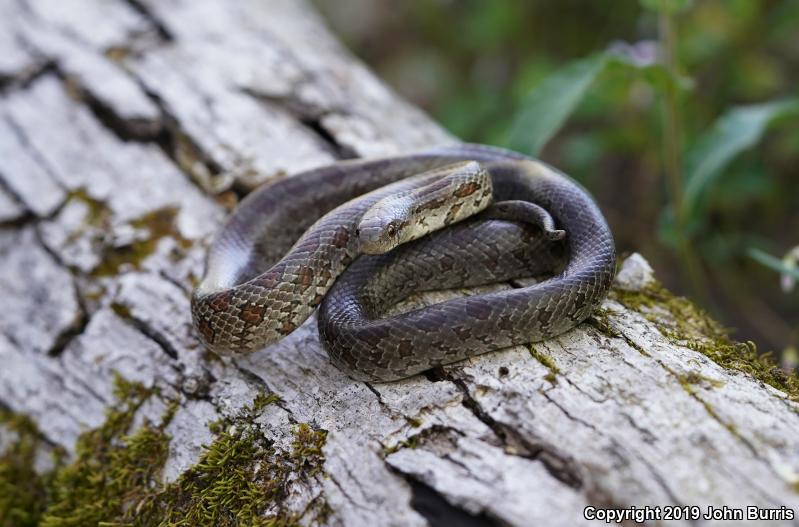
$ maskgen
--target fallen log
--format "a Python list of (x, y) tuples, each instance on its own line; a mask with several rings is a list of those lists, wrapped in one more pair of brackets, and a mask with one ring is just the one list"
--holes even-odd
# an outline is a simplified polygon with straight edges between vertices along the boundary
[[(59, 525), (129, 524), (310, 525), (587, 525), (586, 511), (608, 508), (688, 506), (672, 523), (720, 524), (715, 519), (690, 523), (691, 506), (772, 509), (773, 525), (793, 525), (799, 498), (799, 383), (758, 356), (750, 345), (731, 342), (713, 319), (658, 285), (646, 260), (635, 254), (623, 260), (613, 292), (596, 314), (576, 329), (552, 341), (495, 352), (396, 383), (374, 384), (353, 381), (330, 365), (311, 320), (270, 350), (234, 360), (204, 352), (191, 329), (188, 295), (200, 275), (206, 243), (237, 199), (260, 183), (342, 158), (391, 154), (456, 140), (420, 112), (402, 101), (336, 42), (309, 6), (296, 0), (240, 1), (83, 0), (59, 5), (44, 0), (0, 1), (0, 291), (6, 307), (0, 319), (0, 490), (0, 523)], [(415, 296), (413, 303), (432, 302), (464, 291)]]

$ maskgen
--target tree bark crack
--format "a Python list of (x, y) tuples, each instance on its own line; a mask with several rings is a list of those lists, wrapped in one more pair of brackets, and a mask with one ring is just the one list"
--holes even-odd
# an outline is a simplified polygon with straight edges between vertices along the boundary
[(174, 42), (175, 40), (173, 36), (162, 21), (156, 16), (152, 12), (144, 3), (138, 0), (124, 0), (130, 7), (150, 23), (156, 31), (158, 35), (163, 41), (166, 44)]
[[(575, 489), (582, 487), (583, 477), (570, 458), (552, 447), (542, 443), (534, 445), (511, 427), (497, 421), (485, 412), (479, 404), (471, 395), (465, 382), (461, 379), (450, 377), (449, 380), (455, 384), (462, 393), (464, 406), (472, 412), (476, 417), (490, 428), (505, 447), (508, 453), (529, 459), (540, 461), (547, 470), (549, 474), (559, 481)], [(548, 396), (548, 401), (553, 402)]]
[[(152, 341), (169, 357), (174, 361), (178, 360), (180, 354), (164, 335), (145, 320), (136, 317), (129, 313), (124, 313), (123, 319), (143, 335)], [(126, 310), (125, 306), (119, 306), (117, 303), (110, 306), (119, 314)]]
[(502, 527), (502, 523), (488, 516), (485, 512), (475, 515), (452, 503), (443, 495), (430, 486), (407, 475), (400, 473), (410, 485), (412, 493), (411, 506), (427, 520), (429, 527), (447, 527), (454, 525), (465, 527)]

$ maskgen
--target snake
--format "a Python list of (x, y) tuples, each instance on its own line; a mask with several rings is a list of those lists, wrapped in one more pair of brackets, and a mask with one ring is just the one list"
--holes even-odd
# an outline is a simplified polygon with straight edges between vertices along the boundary
[[(605, 298), (615, 275), (615, 246), (610, 227), (589, 192), (573, 179), (539, 160), (505, 149), (481, 144), (457, 143), (389, 157), (345, 160), (268, 182), (244, 197), (208, 246), (204, 276), (191, 295), (192, 320), (200, 341), (211, 351), (224, 355), (240, 355), (259, 351), (289, 335), (316, 311), (319, 335), (333, 364), (356, 380), (390, 382), (494, 350), (545, 340), (567, 332), (585, 320)], [(492, 284), (550, 273), (540, 282), (454, 298), (401, 313), (387, 314), (393, 306), (415, 292)]]

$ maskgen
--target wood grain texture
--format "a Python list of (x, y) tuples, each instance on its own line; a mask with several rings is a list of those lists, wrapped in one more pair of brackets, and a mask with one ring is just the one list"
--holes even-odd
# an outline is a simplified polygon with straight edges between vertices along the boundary
[[(323, 472), (294, 481), (286, 507), (299, 514), (320, 495), (330, 507), (329, 525), (436, 525), (431, 510), (465, 514), (478, 525), (580, 525), (584, 506), (650, 504), (799, 506), (799, 406), (782, 393), (742, 373), (725, 369), (662, 330), (673, 314), (657, 306), (633, 309), (611, 296), (594, 322), (545, 343), (493, 353), (397, 383), (371, 385), (351, 380), (331, 366), (319, 343), (313, 318), (276, 346), (242, 359), (220, 359), (204, 353), (191, 329), (188, 296), (201, 272), (205, 245), (222, 222), (231, 197), (267, 180), (345, 157), (391, 154), (455, 140), (423, 114), (398, 98), (334, 40), (310, 6), (296, 0), (217, 2), (206, 0), (83, 0), (68, 3), (44, 0), (0, 0), (0, 295), (6, 308), (0, 318), (0, 405), (31, 417), (49, 442), (73, 452), (78, 434), (101, 424), (112, 399), (112, 372), (161, 390), (161, 397), (181, 402), (166, 432), (173, 436), (163, 478), (172, 481), (194, 464), (213, 436), (207, 425), (221, 417), (237, 415), (260, 393), (276, 393), (282, 402), (264, 407), (252, 421), (276, 445), (291, 444), (291, 427), (301, 422), (328, 431)], [(637, 291), (653, 279), (645, 261), (636, 255), (625, 262), (616, 288)], [(139, 419), (157, 421), (164, 405), (143, 406)], [(415, 299), (424, 303), (461, 292), (448, 292)]]

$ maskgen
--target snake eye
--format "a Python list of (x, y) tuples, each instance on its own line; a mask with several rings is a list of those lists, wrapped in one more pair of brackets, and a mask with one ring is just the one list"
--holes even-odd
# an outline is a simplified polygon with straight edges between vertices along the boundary
[(387, 227), (387, 232), (388, 236), (393, 237), (396, 235), (397, 231), (396, 226), (394, 223), (390, 223)]

